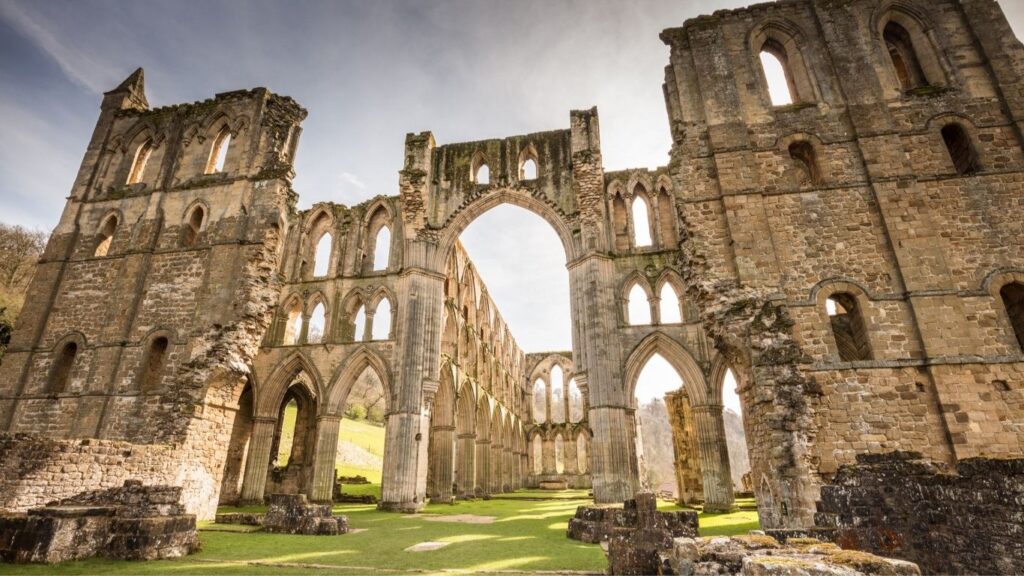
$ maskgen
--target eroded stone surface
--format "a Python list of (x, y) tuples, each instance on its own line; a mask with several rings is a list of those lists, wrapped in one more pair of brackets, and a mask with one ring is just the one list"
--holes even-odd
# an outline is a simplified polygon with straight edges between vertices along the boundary
[(658, 574), (686, 576), (733, 575), (756, 576), (845, 576), (868, 575), (891, 576), (916, 576), (921, 574), (918, 567), (910, 562), (885, 558), (861, 552), (843, 550), (834, 544), (807, 538), (790, 540), (785, 546), (768, 536), (678, 538), (673, 541), (671, 549), (660, 553)]
[(270, 497), (268, 512), (264, 515), (262, 524), (264, 531), (275, 533), (314, 535), (336, 535), (348, 533), (347, 517), (343, 515), (333, 515), (331, 504), (309, 504), (304, 494), (275, 494)]

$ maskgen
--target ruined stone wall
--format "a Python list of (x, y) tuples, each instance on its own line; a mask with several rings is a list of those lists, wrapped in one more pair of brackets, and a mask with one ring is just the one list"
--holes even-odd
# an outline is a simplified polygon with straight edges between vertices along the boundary
[[(718, 349), (752, 379), (742, 390), (754, 478), (763, 524), (810, 525), (819, 480), (861, 453), (911, 449), (940, 462), (979, 455), (1016, 456), (1024, 452), (1019, 406), (998, 396), (1002, 378), (1018, 379), (1022, 359), (996, 289), (1024, 265), (1020, 246), (1022, 153), (1019, 126), (1021, 49), (994, 1), (884, 2), (873, 0), (846, 2), (789, 0), (695, 18), (661, 36), (672, 49), (664, 87), (674, 141), (670, 170), (677, 186), (683, 230), (682, 260), (687, 286)], [(870, 358), (851, 361), (840, 358), (824, 301), (836, 293), (853, 297), (865, 322)], [(883, 39), (883, 29), (893, 21), (909, 30), (928, 84), (910, 91), (901, 88)], [(773, 106), (758, 57), (763, 45), (783, 54), (793, 86), (794, 104)], [(967, 134), (978, 163), (968, 174), (958, 173), (941, 131), (954, 122)], [(814, 158), (811, 170), (792, 153), (793, 146), (810, 147)]]
[[(236, 402), (276, 302), (282, 219), (291, 208), (291, 162), (304, 110), (289, 99), (259, 89), (221, 94), (203, 102), (149, 110), (140, 69), (115, 90), (105, 95), (96, 129), (60, 223), (52, 236), (31, 289), (35, 297), (23, 311), (15, 339), (0, 371), (0, 426), (12, 433), (29, 432), (52, 442), (50, 456), (60, 462), (62, 451), (89, 453), (76, 439), (122, 440), (141, 446), (130, 466), (100, 457), (103, 472), (46, 486), (52, 491), (92, 489), (97, 478), (125, 478), (122, 468), (147, 480), (183, 486), (192, 511), (212, 514), (224, 464), (225, 408)], [(62, 379), (54, 366), (71, 343), (74, 353)], [(222, 169), (213, 169), (218, 141), (227, 147)], [(145, 467), (174, 469), (174, 479), (156, 478)], [(19, 478), (4, 471), (5, 480), (30, 484), (33, 477)], [(146, 462), (151, 451), (160, 451), (159, 462)], [(3, 505), (23, 506), (18, 498)], [(154, 351), (163, 341), (163, 356)]]
[(1019, 503), (1024, 496), (1024, 460), (976, 458), (961, 459), (953, 469), (936, 464), (917, 453), (896, 452), (883, 455), (860, 454), (854, 464), (843, 465), (830, 483), (823, 486), (817, 519), (819, 525), (835, 529), (834, 539), (840, 546), (910, 560), (919, 564), (926, 574), (1010, 574), (1018, 572), (1024, 561), (1024, 520)]

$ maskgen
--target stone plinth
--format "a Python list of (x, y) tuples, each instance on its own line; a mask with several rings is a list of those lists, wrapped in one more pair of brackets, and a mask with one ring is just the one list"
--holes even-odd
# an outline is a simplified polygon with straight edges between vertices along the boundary
[(275, 494), (270, 497), (269, 508), (263, 519), (263, 528), (265, 532), (292, 534), (315, 535), (336, 535), (348, 532), (347, 517), (340, 515), (334, 517), (331, 504), (321, 504), (309, 503), (304, 494)]
[(653, 494), (639, 494), (635, 500), (628, 500), (622, 508), (598, 506), (579, 506), (574, 517), (570, 519), (567, 530), (567, 537), (589, 543), (598, 543), (611, 540), (614, 534), (628, 534), (640, 529), (652, 529), (659, 534), (664, 533), (668, 535), (668, 543), (673, 537), (696, 536), (698, 532), (697, 513), (689, 511), (660, 512), (656, 510), (656, 500)]
[(105, 558), (124, 560), (146, 560), (181, 557), (199, 549), (195, 516), (184, 512), (184, 506), (180, 504), (181, 488), (165, 486), (143, 486), (137, 481), (129, 481), (121, 488), (88, 492), (19, 514), (0, 515), (0, 559), (7, 562), (26, 563), (54, 563), (100, 556)]

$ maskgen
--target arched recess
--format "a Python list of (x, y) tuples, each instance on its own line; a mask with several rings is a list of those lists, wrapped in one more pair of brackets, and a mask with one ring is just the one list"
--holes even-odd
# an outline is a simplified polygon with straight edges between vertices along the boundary
[[(754, 27), (749, 38), (749, 44), (752, 54), (758, 55), (767, 53), (778, 62), (784, 75), (790, 102), (781, 101), (775, 94), (768, 95), (773, 105), (814, 102), (819, 99), (817, 85), (812, 71), (805, 56), (806, 48), (803, 34), (797, 25), (787, 20), (773, 18)], [(761, 72), (762, 84), (767, 92), (769, 88), (768, 79), (763, 65), (755, 67)]]
[(428, 479), (427, 494), (432, 500), (450, 502), (453, 497), (453, 489), (455, 466), (455, 445), (456, 439), (455, 430), (456, 398), (451, 367), (446, 364), (441, 367), (441, 375), (437, 390), (434, 395), (431, 413), (431, 425), (428, 454)]
[(301, 278), (308, 279), (328, 276), (334, 273), (334, 260), (333, 256), (334, 238), (332, 231), (334, 227), (334, 218), (326, 208), (321, 207), (315, 210), (310, 216), (306, 236), (303, 262), (308, 262), (301, 272)]
[(858, 285), (848, 281), (826, 280), (812, 288), (812, 297), (815, 301), (819, 311), (825, 318), (824, 324), (832, 337), (830, 349), (840, 361), (872, 360), (873, 354), (872, 336), (866, 312), (870, 299), (866, 291)]
[(627, 208), (625, 196), (621, 183), (616, 181), (608, 186), (608, 196), (610, 200), (609, 212), (611, 215), (612, 242), (614, 247), (617, 252), (624, 253), (629, 251), (631, 246), (630, 233), (629, 213)]
[(64, 337), (53, 347), (52, 356), (53, 360), (48, 373), (44, 392), (51, 395), (58, 395), (67, 392), (72, 382), (72, 377), (82, 353), (85, 349), (85, 338), (81, 333), (75, 332)]
[(520, 151), (518, 162), (518, 179), (521, 181), (529, 181), (537, 179), (539, 174), (538, 157), (536, 149), (532, 144), (529, 144)]
[(671, 183), (666, 177), (658, 180), (655, 202), (657, 218), (656, 222), (658, 231), (657, 245), (664, 250), (676, 247), (678, 243), (677, 218)]
[(144, 179), (147, 166), (154, 147), (152, 139), (148, 137), (136, 147), (126, 182), (126, 184), (131, 185), (141, 183)]
[(882, 60), (888, 64), (890, 74), (882, 74), (882, 82), (898, 93), (911, 91), (921, 88), (944, 86), (948, 84), (948, 66), (938, 48), (933, 28), (926, 14), (910, 2), (903, 0), (882, 3), (877, 9), (873, 19), (878, 45), (884, 56)]
[(192, 247), (196, 245), (198, 241), (200, 233), (205, 229), (209, 210), (208, 206), (204, 202), (196, 200), (185, 211), (183, 219), (181, 237), (181, 243), (183, 247)]
[(315, 344), (330, 340), (329, 335), (331, 328), (329, 321), (330, 315), (328, 309), (328, 304), (325, 296), (322, 292), (318, 292), (310, 297), (307, 306), (309, 310), (307, 324), (305, 343), (311, 344)]
[(656, 214), (653, 208), (653, 202), (644, 184), (638, 182), (634, 186), (630, 208), (632, 220), (633, 236), (633, 246), (640, 248), (654, 246), (657, 237), (653, 224)]
[(375, 372), (385, 391), (385, 416), (390, 415), (396, 402), (395, 392), (390, 370), (387, 363), (371, 350), (365, 346), (361, 346), (351, 354), (331, 379), (324, 408), (325, 414), (341, 415), (352, 387), (361, 374), (368, 368)]
[(256, 399), (256, 408), (255, 413), (257, 417), (276, 419), (278, 415), (278, 409), (283, 404), (283, 400), (288, 389), (299, 376), (305, 374), (309, 379), (303, 381), (311, 397), (318, 400), (323, 397), (323, 378), (312, 362), (300, 351), (295, 351), (277, 365), (263, 381)]
[(297, 294), (291, 296), (281, 308), (282, 312), (282, 325), (280, 329), (281, 336), (279, 341), (283, 345), (294, 345), (299, 343), (304, 323), (303, 310), (303, 304), (301, 299)]
[(624, 371), (627, 395), (631, 403), (635, 404), (636, 385), (641, 371), (654, 354), (658, 353), (668, 361), (681, 377), (686, 391), (694, 405), (707, 404), (709, 399), (704, 374), (694, 357), (684, 346), (662, 332), (654, 332), (642, 340), (629, 355), (624, 365)]
[(105, 216), (97, 230), (95, 241), (94, 256), (99, 257), (107, 256), (109, 251), (119, 224), (121, 220), (120, 215), (116, 212), (111, 212)]
[(389, 204), (382, 199), (369, 206), (366, 213), (365, 228), (365, 234), (363, 238), (363, 259), (361, 268), (363, 273), (386, 270), (391, 269), (394, 258), (393, 250), (397, 234), (396, 218)]

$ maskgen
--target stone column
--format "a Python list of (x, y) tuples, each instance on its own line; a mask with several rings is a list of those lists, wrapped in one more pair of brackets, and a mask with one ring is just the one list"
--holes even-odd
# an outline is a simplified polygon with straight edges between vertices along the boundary
[(515, 474), (512, 467), (512, 448), (510, 445), (505, 447), (502, 469), (502, 492), (510, 492), (514, 490), (513, 481)]
[(502, 492), (503, 458), (503, 446), (492, 441), (491, 446), (491, 473), (489, 477), (489, 484), (490, 488), (489, 493), (494, 494)]
[(430, 456), (434, 483), (432, 501), (437, 502), (449, 503), (453, 501), (453, 496), (452, 486), (454, 481), (455, 435), (455, 426), (436, 426), (431, 429), (433, 452)]
[(475, 462), (476, 442), (476, 435), (471, 433), (469, 434), (461, 434), (457, 437), (459, 443), (457, 453), (458, 460), (457, 475), (456, 479), (459, 490), (459, 497), (473, 496), (476, 483), (476, 466)]
[(400, 275), (395, 289), (399, 299), (396, 334), (400, 336), (396, 348), (394, 393), (396, 402), (388, 416), (382, 477), (382, 498), (378, 507), (382, 510), (412, 512), (420, 511), (425, 504), (430, 424), (430, 403), (437, 389), (440, 366), (440, 335), (442, 323), (444, 276), (420, 269), (414, 269)]
[(571, 437), (563, 437), (563, 458), (565, 475), (570, 476), (579, 475), (577, 453), (577, 446), (575, 441), (568, 439)]
[(317, 424), (317, 433), (313, 461), (312, 485), (309, 491), (310, 500), (314, 502), (333, 502), (333, 490), (336, 478), (335, 473), (338, 439), (341, 417), (336, 415), (326, 415), (318, 417)]
[(245, 467), (240, 501), (239, 505), (256, 504), (262, 504), (264, 500), (264, 495), (268, 470), (277, 422), (276, 418), (256, 417), (254, 421), (248, 456)]
[(694, 406), (692, 410), (700, 457), (705, 501), (704, 511), (728, 511), (734, 507), (734, 496), (722, 412), (723, 406), (719, 404), (707, 404), (709, 405)]
[(477, 438), (475, 447), (476, 453), (476, 466), (475, 491), (477, 495), (483, 495), (489, 493), (490, 459), (491, 448), (489, 439), (481, 439)]

